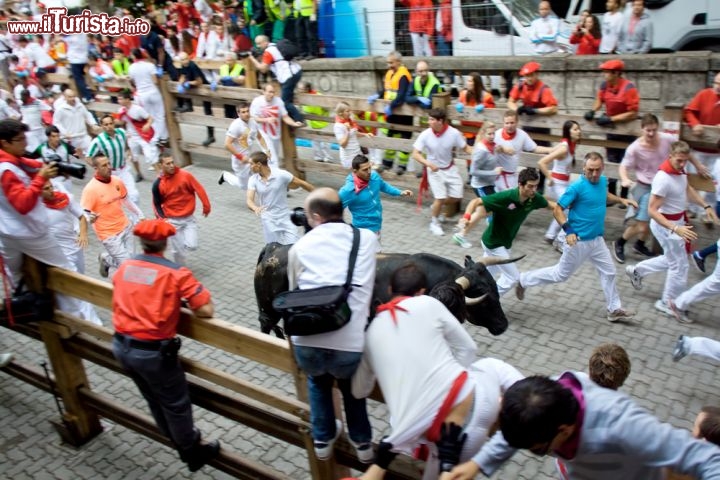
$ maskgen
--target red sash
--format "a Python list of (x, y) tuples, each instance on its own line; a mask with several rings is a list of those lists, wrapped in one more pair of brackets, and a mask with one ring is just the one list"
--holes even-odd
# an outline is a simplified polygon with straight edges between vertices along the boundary
[(426, 438), (432, 442), (437, 442), (440, 438), (440, 433), (441, 427), (451, 410), (455, 401), (468, 377), (467, 371), (463, 371), (454, 381), (448, 393), (436, 415), (435, 419), (426, 433)]
[(130, 121), (134, 127), (140, 137), (147, 142), (150, 142), (154, 135), (154, 130), (151, 126), (147, 131), (143, 131), (142, 129), (147, 121), (141, 120), (136, 120), (129, 116), (127, 111), (124, 107), (119, 110), (118, 116), (122, 119), (126, 119)]
[(551, 172), (551, 177), (558, 180), (567, 182), (570, 178), (570, 176), (571, 175), (562, 173), (556, 172)]

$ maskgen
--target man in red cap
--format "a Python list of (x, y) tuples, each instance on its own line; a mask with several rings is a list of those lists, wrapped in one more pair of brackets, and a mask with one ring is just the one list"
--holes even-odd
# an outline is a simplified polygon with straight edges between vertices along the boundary
[(192, 473), (219, 455), (220, 446), (218, 440), (208, 443), (200, 443), (201, 434), (193, 424), (192, 407), (185, 375), (177, 358), (181, 343), (176, 334), (182, 300), (186, 301), (196, 318), (213, 318), (214, 308), (210, 294), (189, 270), (164, 258), (168, 238), (177, 232), (165, 219), (141, 220), (132, 232), (139, 237), (144, 253), (122, 263), (113, 279), (112, 319), (115, 332), (112, 345), (114, 355), (136, 384), (147, 401), (158, 428), (171, 440)]
[[(594, 121), (599, 126), (611, 128), (618, 123), (625, 123), (635, 120), (638, 115), (640, 99), (639, 92), (632, 82), (622, 77), (622, 72), (625, 67), (623, 60), (614, 59), (604, 62), (599, 67), (602, 71), (605, 79), (601, 84), (593, 106), (584, 116), (587, 121)], [(607, 161), (620, 164), (625, 154), (625, 148), (606, 148)], [(608, 134), (607, 140), (630, 143), (635, 140), (635, 136)], [(616, 194), (616, 179), (608, 180), (608, 189), (612, 194)], [(606, 112), (596, 119), (594, 114), (601, 109), (604, 104)], [(627, 198), (628, 189), (623, 187), (620, 194), (620, 198)]]
[(177, 229), (177, 233), (170, 242), (171, 250), (175, 262), (182, 265), (186, 259), (186, 252), (196, 250), (198, 246), (198, 229), (194, 214), (196, 204), (195, 195), (199, 197), (203, 207), (203, 215), (207, 217), (211, 210), (211, 205), (207, 194), (204, 188), (192, 174), (176, 165), (172, 153), (169, 149), (164, 149), (161, 159), (161, 171), (160, 175), (153, 184), (152, 191), (154, 208), (157, 216), (165, 219)]

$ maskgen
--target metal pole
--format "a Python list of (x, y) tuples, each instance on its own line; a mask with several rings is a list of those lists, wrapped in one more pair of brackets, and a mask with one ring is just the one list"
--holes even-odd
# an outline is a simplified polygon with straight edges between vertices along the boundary
[(372, 50), (370, 38), (369, 26), (368, 17), (368, 13), (367, 8), (363, 8), (364, 27), (365, 31), (366, 39), (366, 45), (369, 57), (370, 56), (372, 56)]
[(513, 0), (509, 0), (508, 4), (509, 4), (510, 17), (509, 22), (509, 27), (511, 54), (513, 56), (515, 55), (514, 46), (514, 41), (515, 35), (513, 34), (514, 30), (513, 20), (514, 20), (513, 4)]

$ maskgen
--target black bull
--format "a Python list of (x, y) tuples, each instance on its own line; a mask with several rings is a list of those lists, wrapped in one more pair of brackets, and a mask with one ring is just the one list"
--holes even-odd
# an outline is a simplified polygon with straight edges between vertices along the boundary
[[(407, 262), (412, 262), (425, 272), (428, 281), (427, 290), (430, 291), (437, 283), (457, 281), (465, 289), (467, 316), (466, 320), (473, 324), (487, 328), (492, 335), (500, 335), (507, 329), (508, 321), (501, 307), (496, 283), (486, 266), (517, 261), (523, 257), (507, 260), (492, 258), (486, 258), (476, 263), (469, 256), (465, 256), (465, 268), (450, 260), (436, 255), (425, 253), (416, 254), (378, 254), (371, 312), (371, 318), (377, 306), (390, 300), (389, 289), (389, 281), (393, 271)], [(272, 306), (273, 298), (281, 292), (288, 290), (287, 267), (289, 245), (270, 243), (264, 247), (259, 256), (254, 278), (254, 287), (259, 313), (259, 320), (263, 334), (272, 331), (280, 338), (284, 336), (279, 324), (281, 317)]]

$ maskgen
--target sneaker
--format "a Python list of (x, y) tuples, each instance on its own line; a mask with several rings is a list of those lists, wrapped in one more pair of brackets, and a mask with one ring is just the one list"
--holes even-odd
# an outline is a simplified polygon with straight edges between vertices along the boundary
[(145, 179), (139, 171), (137, 174), (136, 172), (135, 178), (134, 178), (136, 183), (138, 183)]
[(517, 299), (521, 301), (524, 300), (525, 290), (525, 286), (524, 288), (518, 280), (515, 290), (515, 292)]
[(677, 340), (672, 353), (672, 358), (675, 363), (689, 354), (689, 349), (685, 341), (686, 336), (680, 335)]
[(440, 224), (438, 223), (432, 223), (431, 221), (429, 228), (433, 235), (439, 236), (443, 236), (444, 232)]
[(438, 220), (440, 224), (442, 224), (446, 223), (446, 218), (444, 214), (440, 214), (438, 217)]
[(13, 360), (14, 356), (12, 353), (4, 353), (0, 354), (0, 368), (2, 368), (6, 366)]
[(637, 290), (642, 290), (642, 278), (636, 271), (636, 267), (633, 265), (628, 265), (625, 270), (626, 274), (630, 279), (632, 286)]
[(673, 315), (678, 322), (682, 324), (691, 324), (695, 322), (687, 316), (687, 312), (679, 310), (673, 300), (669, 300), (668, 303)]
[(647, 248), (647, 246), (643, 243), (636, 242), (633, 246), (632, 250), (636, 253), (643, 256), (650, 257), (655, 257), (655, 254)]
[(225, 182), (224, 177), (224, 173), (221, 173), (221, 174), (218, 180), (218, 185), (222, 185)]
[(101, 277), (106, 278), (108, 277), (109, 273), (109, 266), (105, 263), (102, 252), (98, 254), (99, 273)]
[(617, 262), (621, 264), (625, 263), (624, 245), (621, 245), (618, 240), (614, 241), (613, 242), (613, 247), (612, 252), (614, 257)]
[(555, 251), (561, 254), (563, 254), (563, 242), (561, 242), (556, 240), (554, 241), (553, 241), (552, 245)]
[(373, 463), (374, 457), (375, 457), (373, 448), (372, 443), (368, 442), (357, 444), (351, 440), (350, 444), (351, 443), (355, 449), (357, 457), (360, 462), (364, 464), (368, 464)]
[(543, 241), (549, 245), (553, 245), (555, 243), (555, 239), (553, 238), (544, 237)]
[(214, 137), (210, 136), (211, 137), (207, 137), (204, 141), (203, 139), (202, 145), (205, 147), (207, 147), (212, 144), (216, 141)]
[(406, 171), (406, 167), (404, 166), (397, 166), (395, 170), (395, 174), (399, 176), (403, 175)]
[(622, 309), (617, 309), (611, 312), (608, 312), (607, 316), (607, 320), (611, 322), (611, 323), (615, 323), (620, 321), (629, 320), (635, 316), (635, 312), (629, 311)]
[(666, 302), (661, 299), (658, 299), (654, 304), (654, 308), (657, 310), (670, 316), (674, 316), (674, 313), (672, 309)]
[(326, 442), (314, 441), (314, 448), (315, 454), (318, 460), (328, 460), (332, 455), (333, 448), (335, 443), (342, 433), (343, 425), (340, 420), (336, 419), (335, 422), (336, 430), (334, 438)]
[(459, 233), (457, 233), (453, 235), (452, 239), (455, 243), (463, 248), (464, 248), (468, 249), (472, 247), (472, 245), (464, 236)]
[(695, 251), (692, 255), (693, 264), (697, 269), (699, 271), (702, 273), (706, 273), (705, 264), (705, 259), (700, 256), (699, 252)]

